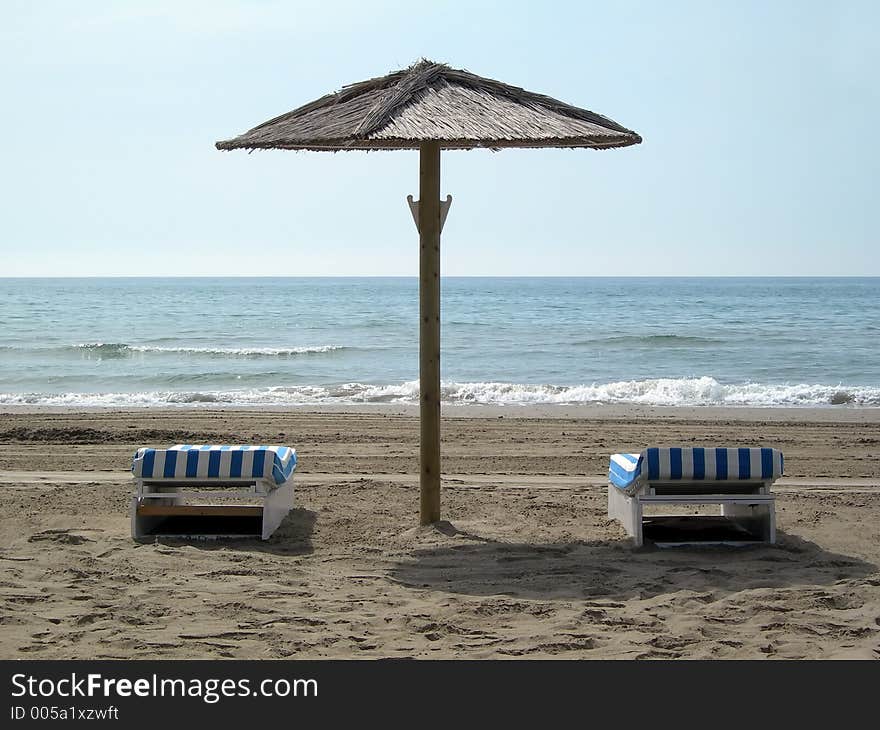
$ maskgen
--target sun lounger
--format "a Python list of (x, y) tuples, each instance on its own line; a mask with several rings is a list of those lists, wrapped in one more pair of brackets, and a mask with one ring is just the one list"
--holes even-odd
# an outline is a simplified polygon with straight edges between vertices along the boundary
[(705, 530), (695, 529), (691, 533), (695, 542), (730, 542), (725, 538), (712, 539), (712, 534), (737, 533), (754, 541), (775, 542), (775, 497), (770, 491), (772, 483), (783, 474), (783, 454), (771, 448), (649, 448), (639, 454), (613, 454), (610, 459), (608, 497), (608, 518), (620, 521), (637, 546), (643, 545), (645, 523), (651, 523), (660, 534), (673, 523), (695, 527), (697, 518), (645, 514), (645, 508), (671, 504), (696, 506), (720, 504), (721, 518), (701, 518)]
[(132, 466), (136, 490), (131, 505), (131, 537), (139, 540), (159, 535), (170, 537), (260, 537), (265, 540), (275, 531), (293, 505), (293, 474), (297, 461), (295, 449), (284, 446), (176, 445), (166, 449), (142, 448), (135, 453)]

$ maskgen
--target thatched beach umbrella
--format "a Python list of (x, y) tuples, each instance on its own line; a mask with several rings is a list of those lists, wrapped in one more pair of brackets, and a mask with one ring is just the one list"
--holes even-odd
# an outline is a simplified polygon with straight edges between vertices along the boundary
[(621, 147), (641, 143), (640, 135), (599, 114), (512, 86), (425, 60), (403, 70), (351, 85), (266, 122), (233, 139), (216, 143), (217, 149), (278, 149), (328, 151), (418, 149), (420, 153), (420, 201), (407, 197), (420, 235), (420, 448), (421, 473), (420, 521), (423, 526), (440, 520), (440, 234), (452, 197), (440, 201), (440, 149), (576, 147), (603, 148)]

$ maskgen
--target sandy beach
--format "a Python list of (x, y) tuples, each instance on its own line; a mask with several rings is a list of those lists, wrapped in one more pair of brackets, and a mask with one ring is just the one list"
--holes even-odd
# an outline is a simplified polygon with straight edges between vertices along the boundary
[[(617, 407), (449, 408), (444, 413), (444, 518), (439, 528), (417, 528), (417, 418), (412, 407), (325, 408), (321, 410), (12, 410), (0, 415), (0, 658), (653, 658), (787, 658), (880, 658), (880, 409), (742, 409)], [(779, 544), (774, 547), (633, 550), (620, 527), (605, 518), (605, 476), (609, 453), (663, 444), (770, 444), (785, 452), (787, 475), (776, 485)], [(136, 446), (181, 443), (284, 443), (298, 448), (294, 509), (270, 541), (133, 542), (129, 535), (130, 460)]]

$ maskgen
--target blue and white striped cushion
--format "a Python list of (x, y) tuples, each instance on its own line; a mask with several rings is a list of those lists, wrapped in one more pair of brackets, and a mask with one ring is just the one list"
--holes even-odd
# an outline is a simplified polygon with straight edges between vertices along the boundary
[(297, 460), (295, 449), (284, 446), (177, 445), (166, 449), (142, 448), (136, 452), (132, 465), (132, 472), (135, 477), (147, 479), (255, 479), (272, 480), (278, 485), (289, 479), (295, 468)]
[(783, 475), (784, 462), (782, 453), (772, 448), (695, 448), (673, 447), (662, 448), (652, 447), (639, 454), (615, 454), (611, 456), (609, 478), (612, 484), (631, 494), (635, 493), (645, 482), (678, 480), (701, 481), (750, 480), (755, 481), (773, 481)]
[(641, 474), (641, 465), (642, 463), (640, 454), (621, 453), (623, 454), (614, 454), (610, 456), (609, 478), (612, 483), (619, 488), (626, 489), (635, 482), (637, 481)]

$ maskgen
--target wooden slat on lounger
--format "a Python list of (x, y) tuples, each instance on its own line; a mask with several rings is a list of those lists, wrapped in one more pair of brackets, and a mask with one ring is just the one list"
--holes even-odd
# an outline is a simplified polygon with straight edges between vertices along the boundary
[(234, 505), (160, 505), (142, 504), (137, 506), (137, 514), (147, 516), (196, 516), (217, 517), (221, 516), (238, 517), (260, 517), (262, 513), (262, 506)]

